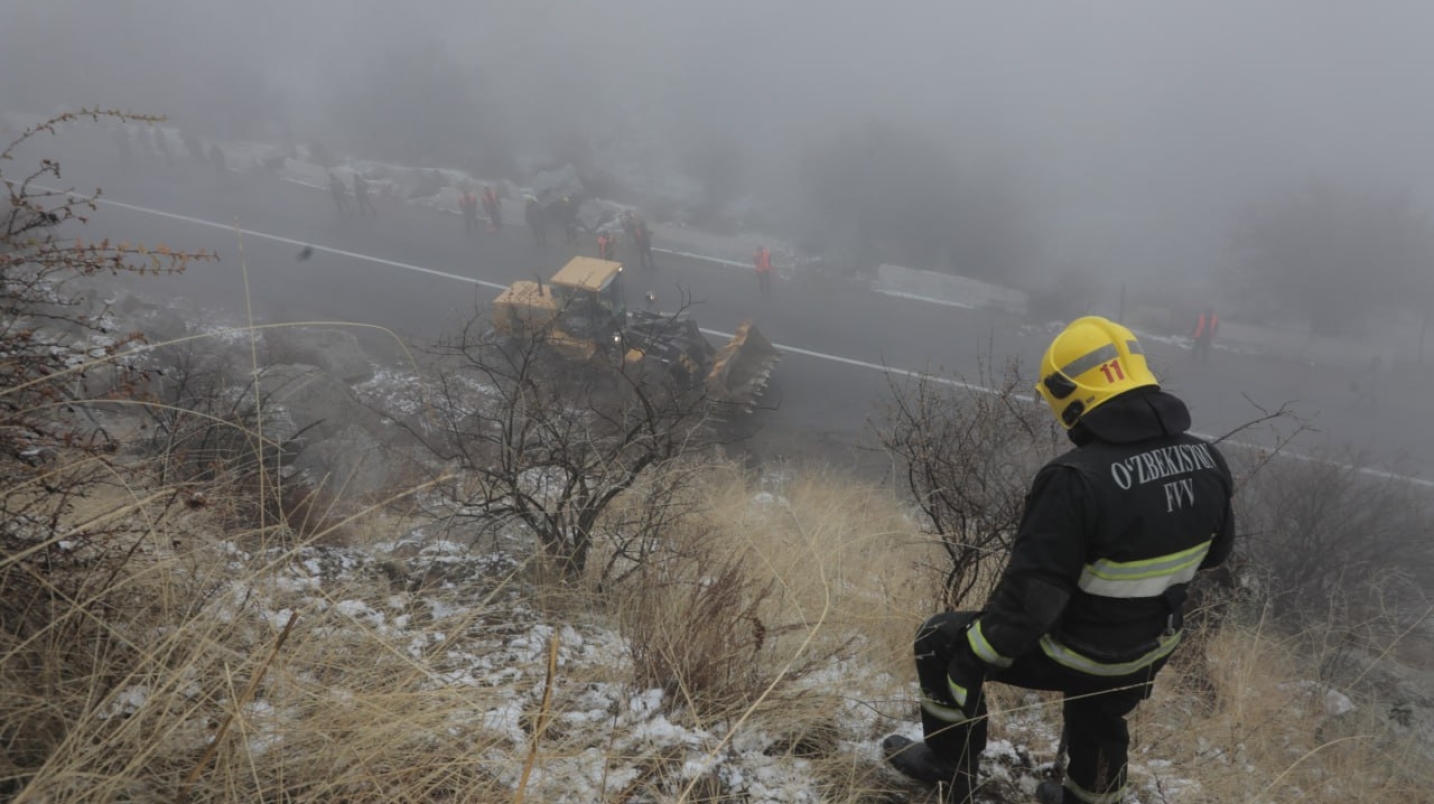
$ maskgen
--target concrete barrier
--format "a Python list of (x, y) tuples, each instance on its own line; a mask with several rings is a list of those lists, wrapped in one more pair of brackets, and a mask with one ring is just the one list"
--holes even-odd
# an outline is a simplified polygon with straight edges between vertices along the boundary
[(888, 295), (922, 299), (940, 303), (971, 308), (991, 308), (1022, 316), (1027, 313), (1027, 297), (1025, 292), (957, 275), (913, 269), (884, 263), (878, 269), (874, 289)]

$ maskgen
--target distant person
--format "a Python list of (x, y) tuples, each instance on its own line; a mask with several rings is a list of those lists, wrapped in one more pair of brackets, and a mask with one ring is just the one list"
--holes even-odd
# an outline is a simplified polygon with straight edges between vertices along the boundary
[(638, 253), (640, 266), (649, 269), (655, 269), (655, 263), (653, 258), (651, 230), (642, 218), (636, 217), (634, 221), (635, 237), (635, 242)]
[(1219, 320), (1212, 307), (1208, 306), (1198, 316), (1192, 333), (1193, 343), (1191, 354), (1191, 362), (1208, 363), (1210, 348), (1219, 326)]
[(336, 207), (341, 215), (348, 215), (347, 191), (340, 178), (331, 170), (328, 175), (329, 177), (329, 188)]
[(578, 240), (578, 230), (577, 207), (569, 196), (563, 196), (557, 207), (558, 216), (564, 227), (565, 241), (569, 244), (576, 244)]
[(502, 226), (501, 213), (501, 203), (499, 197), (491, 186), (485, 188), (483, 195), (483, 205), (490, 222), (490, 231), (500, 231)]
[(471, 188), (466, 188), (460, 196), (459, 205), (465, 222), (465, 231), (470, 233), (477, 230), (478, 226), (477, 212), (478, 198)]
[(355, 173), (353, 180), (353, 187), (357, 211), (360, 216), (376, 216), (377, 211), (370, 197), (368, 183), (362, 175)]
[(597, 241), (600, 259), (611, 259), (613, 248), (613, 243), (612, 239), (607, 232), (600, 232), (597, 237)]
[(626, 210), (621, 217), (621, 225), (630, 242), (636, 243), (637, 238), (636, 225), (636, 214), (631, 210)]
[(534, 196), (528, 195), (524, 207), (524, 214), (525, 222), (529, 228), (536, 247), (542, 247), (546, 245), (546, 229), (545, 214), (541, 204)]
[(1353, 398), (1348, 408), (1350, 412), (1367, 412), (1373, 414), (1378, 414), (1378, 388), (1382, 371), (1382, 356), (1373, 356), (1366, 368), (1349, 385)]
[(764, 245), (758, 247), (754, 255), (754, 266), (758, 277), (760, 293), (765, 297), (770, 296), (772, 288), (771, 281), (772, 266), (770, 250)]

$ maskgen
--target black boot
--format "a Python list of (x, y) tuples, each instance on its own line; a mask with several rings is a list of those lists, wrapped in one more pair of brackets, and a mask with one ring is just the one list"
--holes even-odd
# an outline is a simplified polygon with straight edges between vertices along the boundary
[(1038, 804), (1063, 804), (1066, 800), (1064, 788), (1060, 782), (1051, 779), (1047, 779), (1040, 782), (1037, 787), (1036, 798)]
[(900, 735), (892, 735), (883, 740), (882, 747), (888, 762), (903, 775), (928, 785), (939, 787), (942, 801), (948, 804), (966, 804), (973, 801), (972, 795), (973, 783), (970, 775), (951, 763), (940, 758), (923, 742), (914, 741)]

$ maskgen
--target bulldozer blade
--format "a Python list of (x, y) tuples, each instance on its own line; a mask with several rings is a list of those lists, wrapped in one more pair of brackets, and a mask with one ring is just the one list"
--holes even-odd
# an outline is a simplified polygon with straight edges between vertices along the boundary
[(717, 351), (706, 382), (709, 397), (717, 401), (735, 405), (745, 413), (750, 411), (767, 386), (771, 372), (782, 354), (753, 324), (750, 319), (741, 324), (731, 339)]

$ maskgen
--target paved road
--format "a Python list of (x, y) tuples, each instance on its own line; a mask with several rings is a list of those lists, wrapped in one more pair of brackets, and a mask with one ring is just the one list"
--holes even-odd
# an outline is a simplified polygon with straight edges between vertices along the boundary
[[(546, 250), (535, 249), (520, 225), (496, 234), (465, 235), (460, 218), (395, 202), (380, 205), (378, 217), (363, 222), (338, 216), (326, 192), (262, 176), (220, 176), (199, 168), (117, 164), (106, 149), (61, 140), (67, 178), (79, 189), (99, 185), (116, 204), (105, 204), (89, 226), (90, 234), (220, 252), (221, 262), (194, 266), (183, 276), (143, 281), (146, 295), (173, 294), (206, 306), (242, 311), (247, 297), (235, 224), (250, 233), (241, 236), (249, 297), (258, 318), (275, 321), (344, 320), (380, 324), (416, 341), (429, 340), (485, 308), (495, 292), (488, 286), (551, 273), (574, 252), (552, 237)], [(773, 341), (788, 348), (766, 399), (773, 407), (755, 414), (752, 453), (760, 460), (817, 456), (836, 465), (880, 472), (886, 463), (873, 446), (868, 420), (880, 414), (888, 383), (879, 366), (948, 372), (980, 382), (983, 367), (1015, 359), (1032, 368), (1054, 330), (994, 312), (969, 310), (874, 294), (853, 283), (778, 279), (773, 299), (760, 298), (753, 274), (725, 265), (661, 255), (654, 273), (629, 269), (629, 296), (634, 303), (650, 287), (669, 305), (685, 290), (694, 296), (694, 315), (705, 329), (728, 332), (750, 316)], [(1170, 389), (1190, 401), (1199, 431), (1221, 435), (1287, 402), (1319, 428), (1296, 441), (1300, 450), (1355, 449), (1381, 467), (1427, 475), (1434, 471), (1434, 434), (1417, 415), (1429, 407), (1430, 381), (1405, 377), (1382, 388), (1379, 415), (1351, 412), (1347, 373), (1273, 358), (1216, 351), (1211, 366), (1191, 366), (1179, 346), (1146, 342), (1154, 368)], [(1276, 434), (1265, 427), (1240, 436), (1251, 443), (1271, 443)], [(300, 243), (318, 246), (313, 258), (299, 262)]]

